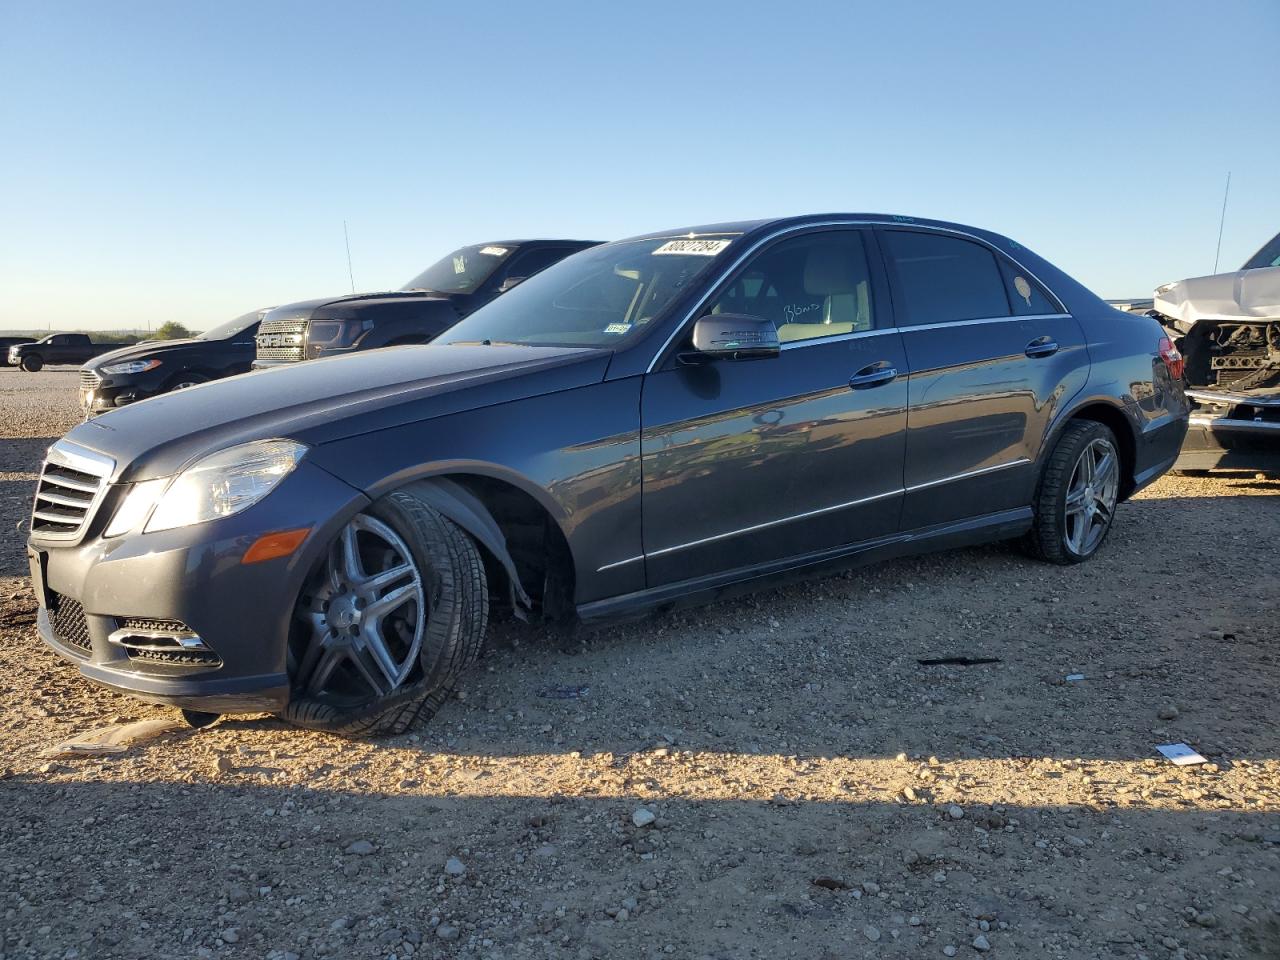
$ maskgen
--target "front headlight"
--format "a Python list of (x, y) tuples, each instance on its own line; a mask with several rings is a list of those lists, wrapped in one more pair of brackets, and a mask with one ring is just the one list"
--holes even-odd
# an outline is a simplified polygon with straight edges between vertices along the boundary
[(294, 469), (308, 449), (305, 444), (286, 439), (268, 439), (239, 445), (215, 452), (194, 462), (169, 482), (152, 481), (136, 484), (117, 511), (105, 535), (112, 536), (134, 529), (149, 510), (151, 515), (145, 526), (145, 533), (195, 524), (234, 515), (260, 501)]
[(113, 375), (127, 374), (129, 375), (142, 373), (156, 368), (161, 365), (162, 360), (154, 359), (130, 361), (107, 365), (100, 368), (102, 373)]

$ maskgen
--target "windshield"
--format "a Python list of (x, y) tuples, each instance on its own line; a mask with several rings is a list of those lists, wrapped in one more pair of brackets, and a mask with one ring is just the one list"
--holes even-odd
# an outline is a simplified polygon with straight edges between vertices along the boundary
[(408, 282), (402, 289), (406, 291), (422, 290), (450, 294), (472, 293), (491, 276), (500, 263), (514, 251), (515, 246), (503, 244), (485, 244), (460, 248), (431, 266)]
[(721, 235), (712, 237), (649, 239), (608, 244), (584, 250), (537, 274), (457, 324), (438, 343), (493, 342), (581, 347), (617, 346), (623, 339), (643, 330), (729, 247), (733, 236)]
[(245, 332), (248, 328), (257, 324), (261, 311), (253, 311), (207, 330), (195, 338), (210, 341), (228, 339), (238, 334)]
[(1241, 269), (1246, 270), (1280, 266), (1280, 234), (1277, 234), (1249, 259)]

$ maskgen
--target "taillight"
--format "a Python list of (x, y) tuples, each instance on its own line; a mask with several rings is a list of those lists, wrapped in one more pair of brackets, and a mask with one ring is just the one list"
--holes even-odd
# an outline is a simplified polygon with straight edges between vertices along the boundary
[(1185, 361), (1181, 354), (1168, 337), (1161, 337), (1158, 347), (1159, 354), (1173, 380), (1182, 380), (1185, 370)]

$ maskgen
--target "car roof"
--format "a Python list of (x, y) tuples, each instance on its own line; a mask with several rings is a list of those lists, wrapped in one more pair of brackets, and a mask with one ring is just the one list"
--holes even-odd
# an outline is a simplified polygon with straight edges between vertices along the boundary
[(588, 246), (597, 245), (605, 241), (561, 238), (527, 238), (528, 239), (493, 240), (470, 244), (466, 246), (478, 246), (493, 245), (515, 247), (532, 244), (567, 244)]
[(999, 236), (990, 231), (958, 223), (900, 214), (846, 212), (842, 213), (826, 213), (714, 223), (644, 233), (625, 239), (630, 241), (639, 240), (669, 238), (692, 235), (735, 234), (745, 235), (766, 230), (771, 231), (788, 227), (835, 222), (868, 222), (880, 224), (904, 226), (921, 226), (939, 228), (986, 237)]

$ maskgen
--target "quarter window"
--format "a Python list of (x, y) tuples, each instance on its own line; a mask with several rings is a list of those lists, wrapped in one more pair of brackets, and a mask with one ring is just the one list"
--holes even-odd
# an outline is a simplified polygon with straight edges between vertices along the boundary
[(743, 314), (774, 321), (782, 343), (817, 339), (871, 329), (874, 324), (871, 284), (862, 232), (847, 230), (802, 235), (779, 242), (752, 259), (708, 310), (709, 314)]
[(1057, 314), (1062, 310), (1040, 284), (1017, 265), (1001, 257), (1001, 266), (1005, 281), (1007, 295), (1015, 315), (1036, 315)]
[(978, 243), (939, 234), (895, 230), (885, 232), (888, 256), (895, 267), (903, 302), (901, 322), (905, 327), (1011, 315), (1010, 301), (1005, 292), (1005, 281), (994, 254)]

